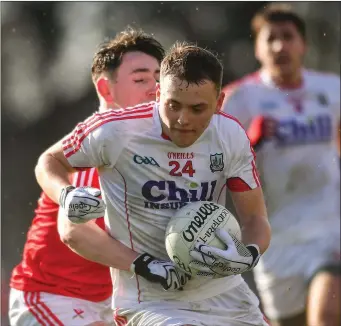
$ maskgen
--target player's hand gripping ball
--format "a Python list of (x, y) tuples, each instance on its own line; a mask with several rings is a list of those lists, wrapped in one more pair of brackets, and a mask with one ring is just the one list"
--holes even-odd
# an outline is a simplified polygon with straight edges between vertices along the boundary
[[(253, 255), (241, 242), (241, 230), (238, 222), (234, 216), (224, 207), (212, 202), (195, 202), (188, 204), (177, 212), (174, 217), (170, 220), (166, 230), (166, 234), (165, 243), (167, 252), (171, 260), (180, 268), (194, 276), (206, 276), (216, 278), (242, 273), (251, 266), (253, 261)], [(235, 263), (230, 260), (237, 258), (240, 262)], [(220, 231), (225, 231), (223, 236), (219, 235)], [(210, 255), (217, 249), (219, 250), (214, 255)], [(225, 253), (224, 258), (218, 255)], [(217, 236), (216, 230), (220, 230)], [(238, 240), (238, 245), (234, 240)], [(228, 241), (225, 240), (229, 237)]]

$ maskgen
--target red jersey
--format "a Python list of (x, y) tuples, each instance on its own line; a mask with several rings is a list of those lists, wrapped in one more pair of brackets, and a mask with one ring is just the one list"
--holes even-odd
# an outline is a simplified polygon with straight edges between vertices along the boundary
[[(35, 212), (35, 216), (27, 235), (27, 240), (24, 247), (22, 262), (14, 268), (9, 286), (17, 290), (34, 292), (37, 291), (78, 298), (95, 302), (104, 301), (112, 295), (112, 285), (109, 268), (105, 266), (89, 261), (76, 254), (61, 241), (57, 228), (57, 219), (59, 206), (55, 203), (43, 192), (38, 201), (38, 206)], [(91, 186), (100, 189), (97, 170), (93, 168), (76, 173), (74, 179), (73, 185), (77, 187), (82, 186)], [(96, 223), (104, 230), (104, 218), (96, 219)]]

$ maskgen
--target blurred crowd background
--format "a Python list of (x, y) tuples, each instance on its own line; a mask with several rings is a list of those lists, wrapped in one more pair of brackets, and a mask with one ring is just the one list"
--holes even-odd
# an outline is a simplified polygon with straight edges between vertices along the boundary
[[(92, 84), (90, 71), (93, 54), (100, 43), (128, 25), (143, 28), (146, 32), (154, 34), (166, 49), (177, 40), (193, 41), (216, 52), (224, 64), (224, 83), (230, 82), (257, 69), (258, 65), (253, 56), (253, 47), (249, 24), (254, 13), (269, 2), (116, 2), (1, 2), (1, 115), (2, 177), (1, 206), (1, 259), (2, 299), (1, 303), (2, 317), (1, 325), (8, 326), (7, 311), (8, 280), (12, 269), (20, 260), (27, 230), (31, 222), (40, 190), (35, 180), (34, 169), (38, 156), (50, 145), (71, 130), (78, 121), (82, 120), (98, 108), (97, 98)], [(340, 2), (291, 2), (292, 6), (306, 19), (308, 30), (309, 53), (306, 58), (306, 67), (340, 73)]]

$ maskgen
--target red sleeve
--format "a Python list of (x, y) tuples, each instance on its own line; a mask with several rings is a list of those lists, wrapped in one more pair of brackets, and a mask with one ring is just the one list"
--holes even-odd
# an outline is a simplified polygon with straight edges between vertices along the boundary
[(89, 186), (89, 187), (100, 188), (99, 182), (98, 175), (96, 168), (88, 168), (90, 169), (85, 169), (81, 171), (74, 173), (72, 177), (72, 185), (76, 187)]
[(228, 189), (233, 192), (242, 192), (252, 190), (252, 188), (242, 179), (238, 177), (228, 178), (226, 184)]
[[(79, 187), (86, 186), (95, 188), (100, 189), (99, 178), (98, 173), (96, 168), (91, 168), (75, 173), (74, 173), (72, 177), (72, 185), (76, 187)], [(104, 219), (103, 217), (95, 220), (97, 225), (101, 227), (101, 228), (105, 230), (105, 224)]]

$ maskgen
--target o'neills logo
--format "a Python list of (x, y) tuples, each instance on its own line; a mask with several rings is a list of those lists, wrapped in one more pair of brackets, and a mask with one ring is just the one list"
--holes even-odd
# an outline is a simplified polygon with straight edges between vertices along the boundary
[(192, 221), (187, 228), (187, 229), (182, 232), (183, 237), (187, 242), (191, 242), (194, 240), (194, 236), (198, 231), (199, 228), (204, 225), (206, 219), (215, 211), (221, 208), (217, 205), (213, 203), (204, 203), (199, 209), (196, 213), (196, 215), (194, 216)]
[(186, 153), (172, 152), (168, 152), (167, 157), (168, 155), (168, 159), (178, 160), (179, 159), (185, 159), (189, 160), (194, 158), (194, 154), (193, 152), (189, 153), (185, 152)]

